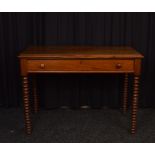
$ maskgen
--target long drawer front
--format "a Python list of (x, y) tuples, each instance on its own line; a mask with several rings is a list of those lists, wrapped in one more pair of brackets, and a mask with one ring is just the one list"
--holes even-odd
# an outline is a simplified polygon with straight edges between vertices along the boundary
[(27, 68), (28, 72), (133, 72), (134, 70), (134, 61), (132, 60), (113, 60), (109, 59), (111, 60), (27, 60)]

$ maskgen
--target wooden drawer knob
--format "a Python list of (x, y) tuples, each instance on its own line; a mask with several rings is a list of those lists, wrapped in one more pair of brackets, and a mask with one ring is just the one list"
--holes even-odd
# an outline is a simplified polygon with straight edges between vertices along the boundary
[(118, 69), (122, 68), (122, 66), (119, 62), (117, 65), (116, 63), (116, 68)]
[(40, 68), (44, 69), (45, 68), (45, 64), (40, 64)]

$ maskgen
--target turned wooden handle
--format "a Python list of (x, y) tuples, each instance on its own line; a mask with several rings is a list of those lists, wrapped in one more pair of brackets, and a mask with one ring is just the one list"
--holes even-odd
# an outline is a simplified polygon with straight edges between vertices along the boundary
[(116, 63), (116, 68), (118, 69), (122, 68), (122, 66), (119, 62), (117, 65)]
[(44, 69), (45, 68), (45, 64), (40, 64), (40, 68)]

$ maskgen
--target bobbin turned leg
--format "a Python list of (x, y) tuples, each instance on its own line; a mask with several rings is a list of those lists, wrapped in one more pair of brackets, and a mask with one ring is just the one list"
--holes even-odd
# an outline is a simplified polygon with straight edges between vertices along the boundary
[(136, 130), (137, 112), (138, 106), (138, 102), (139, 88), (139, 76), (136, 76), (135, 74), (134, 78), (133, 93), (132, 108), (132, 114), (131, 129), (131, 133), (134, 134)]
[(124, 79), (124, 88), (123, 95), (124, 93), (123, 98), (123, 113), (125, 114), (127, 110), (127, 106), (128, 94), (128, 75), (126, 72)]
[(33, 91), (34, 105), (34, 113), (38, 113), (39, 109), (39, 106), (37, 92), (37, 87), (36, 78), (37, 77), (33, 76)]
[(23, 76), (22, 78), (23, 82), (23, 92), (24, 102), (24, 106), (25, 120), (25, 126), (26, 132), (27, 134), (31, 134), (32, 130), (31, 121), (30, 115), (30, 111), (29, 96), (29, 92), (28, 81), (28, 77), (27, 76)]

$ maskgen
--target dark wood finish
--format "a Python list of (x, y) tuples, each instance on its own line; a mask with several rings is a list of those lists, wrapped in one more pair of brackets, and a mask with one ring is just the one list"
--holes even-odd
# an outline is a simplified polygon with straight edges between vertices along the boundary
[(112, 47), (86, 46), (46, 46), (39, 46), (41, 47), (35, 46), (37, 47), (31, 47), (22, 52), (19, 56), (21, 58), (40, 59), (38, 58), (44, 59), (42, 58), (51, 59), (106, 59), (134, 59), (140, 59), (144, 57), (140, 54), (134, 49), (130, 47)]
[[(130, 47), (107, 47), (85, 46), (45, 46), (47, 47), (39, 46), (31, 47), (25, 50), (19, 55), (21, 67), (21, 76), (23, 76), (24, 99), (25, 115), (25, 121), (27, 133), (30, 134), (32, 129), (31, 128), (31, 123), (29, 106), (28, 91), (28, 81), (27, 76), (28, 78), (29, 73), (121, 73), (125, 74), (124, 87), (123, 112), (126, 112), (127, 108), (127, 100), (128, 74), (132, 74), (135, 76), (134, 81), (133, 101), (132, 104), (132, 121), (131, 119), (132, 128), (131, 126), (132, 133), (135, 133), (136, 121), (137, 110), (138, 90), (137, 92), (138, 86), (137, 84), (139, 79), (141, 67), (141, 59), (144, 57), (134, 49)], [(38, 110), (38, 102), (37, 97), (36, 86), (34, 86), (34, 109), (36, 113)]]
[(21, 75), (23, 76), (27, 76), (27, 59), (25, 59), (21, 58), (20, 61)]
[(27, 68), (28, 72), (67, 72), (84, 72), (82, 71), (91, 72), (113, 72), (134, 72), (134, 61), (132, 60), (52, 60), (48, 60), (44, 59), (46, 60), (27, 60)]
[(27, 134), (31, 134), (32, 130), (31, 120), (30, 115), (30, 110), (29, 95), (29, 88), (28, 81), (28, 77), (24, 76), (23, 79), (23, 91), (24, 105), (25, 119), (25, 126), (26, 132)]
[(134, 74), (138, 76), (141, 74), (141, 59), (135, 59), (134, 70)]
[(34, 100), (34, 113), (38, 113), (39, 109), (38, 97), (37, 92), (37, 87), (36, 78), (37, 77), (33, 76), (33, 94), (34, 98), (33, 96)]
[(131, 129), (131, 133), (134, 134), (136, 129), (136, 123), (137, 119), (136, 121), (137, 117), (138, 103), (139, 89), (139, 76), (136, 76), (135, 74), (134, 81), (133, 90), (133, 94), (132, 109), (132, 120)]
[(127, 105), (128, 95), (128, 74), (125, 74), (124, 79), (124, 90), (123, 94), (124, 92), (123, 101), (123, 113), (126, 113), (127, 109)]

